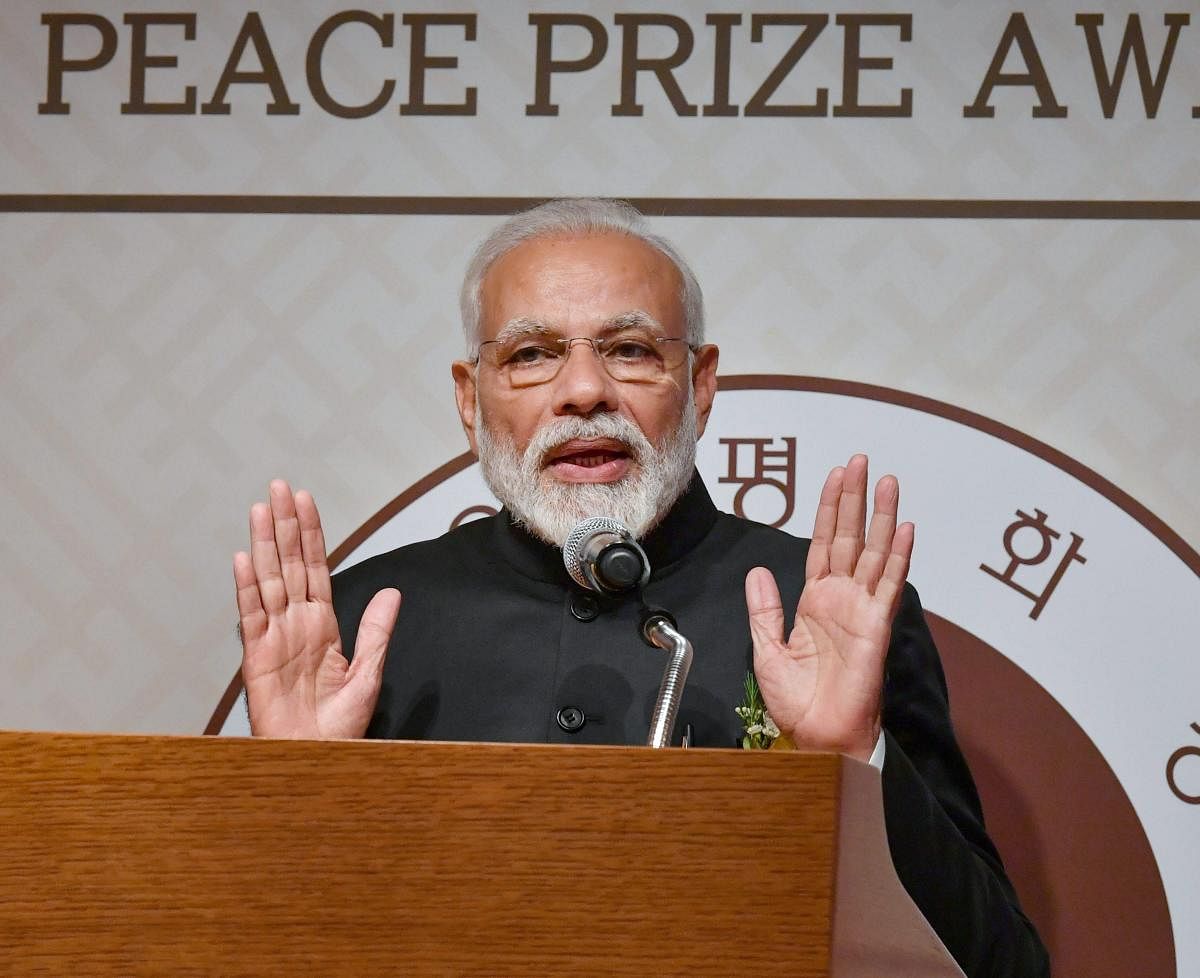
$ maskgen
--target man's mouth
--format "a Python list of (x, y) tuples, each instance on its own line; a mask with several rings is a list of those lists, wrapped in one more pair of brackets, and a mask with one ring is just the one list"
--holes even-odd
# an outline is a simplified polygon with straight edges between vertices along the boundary
[(557, 481), (583, 483), (602, 483), (619, 481), (629, 470), (632, 461), (628, 448), (622, 442), (612, 439), (573, 439), (551, 450), (547, 455), (545, 467)]

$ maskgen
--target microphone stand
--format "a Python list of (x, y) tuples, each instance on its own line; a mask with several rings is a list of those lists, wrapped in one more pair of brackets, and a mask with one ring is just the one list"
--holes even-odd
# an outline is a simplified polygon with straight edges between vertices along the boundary
[[(624, 524), (612, 518), (592, 516), (577, 523), (570, 532), (563, 546), (563, 560), (568, 573), (579, 586), (604, 594), (623, 594), (635, 589), (641, 609), (639, 632), (645, 642), (669, 653), (652, 719), (647, 744), (653, 748), (670, 747), (677, 714), (693, 656), (692, 644), (678, 631), (673, 617), (666, 611), (647, 607), (640, 591), (650, 578), (650, 565), (644, 551)], [(684, 738), (684, 746), (690, 746), (691, 730), (689, 725)]]
[(668, 653), (668, 658), (651, 722), (647, 745), (653, 748), (670, 747), (677, 714), (684, 687), (693, 658), (693, 649), (689, 640), (676, 629), (674, 619), (666, 611), (644, 608), (639, 632), (647, 643)]

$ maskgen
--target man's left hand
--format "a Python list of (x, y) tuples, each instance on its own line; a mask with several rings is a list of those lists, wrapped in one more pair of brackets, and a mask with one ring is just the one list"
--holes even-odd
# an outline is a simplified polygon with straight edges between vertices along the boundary
[(829, 474), (821, 494), (806, 566), (806, 581), (799, 601), (791, 634), (785, 641), (783, 606), (773, 574), (763, 567), (753, 568), (746, 578), (746, 598), (754, 649), (754, 672), (774, 724), (800, 748), (837, 751), (867, 761), (880, 735), (883, 674), (893, 621), (908, 572), (914, 537), (913, 523), (896, 524), (900, 488), (894, 476), (884, 476), (876, 486), (869, 530), (866, 525), (867, 457), (858, 455)]

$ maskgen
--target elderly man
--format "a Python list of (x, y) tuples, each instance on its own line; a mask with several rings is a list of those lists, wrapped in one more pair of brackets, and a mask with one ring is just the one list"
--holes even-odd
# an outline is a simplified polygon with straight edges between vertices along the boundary
[(556, 200), (506, 221), (477, 250), (463, 286), (462, 311), (471, 357), (452, 366), (459, 415), (487, 482), (505, 507), (499, 515), (356, 565), (330, 581), (319, 519), (311, 496), (275, 481), (267, 503), (251, 509), (251, 552), (234, 557), (244, 648), (243, 676), (254, 734), (289, 737), (370, 737), (582, 743), (643, 743), (663, 664), (637, 639), (637, 601), (584, 592), (565, 573), (560, 549), (576, 521), (596, 514), (622, 520), (642, 542), (653, 569), (644, 600), (672, 610), (698, 650), (679, 713), (700, 746), (734, 746), (742, 733), (735, 713), (751, 666), (776, 725), (798, 747), (837, 751), (880, 766), (890, 847), (901, 881), (969, 976), (1047, 974), (1044, 950), (1023, 914), (985, 830), (974, 785), (953, 737), (940, 665), (914, 591), (905, 583), (913, 541), (912, 524), (897, 524), (898, 484), (890, 475), (878, 481), (867, 523), (868, 460), (860, 455), (830, 473), (821, 494), (811, 542), (716, 511), (694, 467), (695, 447), (714, 403), (718, 350), (703, 342), (703, 304), (696, 278), (669, 243), (649, 233), (635, 210), (612, 201)]

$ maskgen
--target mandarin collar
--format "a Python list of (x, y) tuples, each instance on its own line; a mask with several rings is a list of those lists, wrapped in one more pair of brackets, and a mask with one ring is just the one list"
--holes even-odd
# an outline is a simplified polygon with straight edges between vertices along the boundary
[[(650, 562), (653, 580), (698, 546), (716, 522), (719, 514), (698, 472), (694, 472), (688, 487), (663, 520), (641, 542)], [(568, 585), (571, 580), (564, 566), (561, 549), (547, 544), (536, 538), (515, 522), (506, 506), (494, 520), (493, 541), (497, 554), (516, 571), (526, 577), (545, 582)]]

